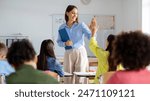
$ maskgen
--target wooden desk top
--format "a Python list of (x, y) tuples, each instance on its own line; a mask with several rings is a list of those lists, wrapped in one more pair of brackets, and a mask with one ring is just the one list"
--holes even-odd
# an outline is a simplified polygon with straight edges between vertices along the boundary
[(73, 76), (73, 74), (66, 72), (64, 72), (64, 77), (69, 77)]
[(97, 72), (75, 72), (73, 73), (79, 77), (95, 77), (96, 73)]
[[(89, 65), (92, 66), (97, 66), (98, 64), (98, 59), (97, 58), (93, 58), (89, 57), (88, 59), (89, 61)], [(64, 60), (63, 57), (57, 57), (57, 58), (60, 62), (61, 63), (63, 64)]]
[(89, 62), (98, 62), (98, 59), (96, 58), (90, 58), (92, 57), (88, 58)]

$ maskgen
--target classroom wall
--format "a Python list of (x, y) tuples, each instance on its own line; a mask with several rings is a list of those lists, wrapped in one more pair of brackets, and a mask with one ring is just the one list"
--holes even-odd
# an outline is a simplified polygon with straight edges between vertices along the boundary
[[(136, 21), (139, 21), (138, 4), (139, 3), (133, 4), (137, 1), (135, 0), (91, 0), (91, 3), (87, 5), (82, 4), (79, 0), (0, 0), (0, 35), (10, 35), (18, 33), (22, 33), (23, 35), (27, 35), (32, 42), (35, 48), (37, 53), (39, 52), (40, 44), (43, 39), (52, 38), (51, 33), (52, 35), (52, 15), (55, 14), (64, 14), (64, 12), (68, 4), (73, 4), (77, 6), (80, 14), (89, 14), (108, 15), (115, 15), (116, 19), (115, 27), (116, 27), (115, 31), (117, 33), (123, 30), (134, 29), (139, 28), (140, 24), (138, 26)], [(133, 8), (135, 9), (128, 9), (132, 6), (131, 5), (135, 7)], [(132, 18), (129, 21), (128, 18)]]
[(141, 30), (142, 30), (142, 0), (122, 0), (123, 2), (123, 25), (122, 30), (126, 31), (133, 30), (138, 30), (136, 29)]
[(150, 35), (150, 0), (143, 0), (142, 3), (142, 28), (143, 32)]

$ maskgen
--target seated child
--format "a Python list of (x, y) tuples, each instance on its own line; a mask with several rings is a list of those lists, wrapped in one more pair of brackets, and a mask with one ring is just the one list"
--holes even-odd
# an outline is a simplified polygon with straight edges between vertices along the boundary
[(11, 74), (7, 77), (6, 78), (6, 83), (13, 84), (56, 84), (59, 82), (51, 76), (44, 73), (43, 72), (36, 69), (37, 68), (36, 63), (37, 65), (37, 57), (34, 49), (32, 45), (29, 40), (25, 39), (23, 39), (23, 40), (12, 43), (8, 51), (7, 55), (7, 59), (10, 64), (13, 65), (16, 71), (16, 72)]
[(0, 43), (0, 75), (5, 75), (6, 76), (16, 71), (14, 69), (7, 61), (6, 58), (7, 51), (7, 48), (4, 43)]
[(116, 71), (110, 78), (107, 82), (109, 84), (150, 84), (150, 72), (147, 68), (148, 65), (150, 65), (150, 36), (147, 35), (140, 31), (131, 31), (129, 32), (122, 32), (118, 35), (114, 41), (113, 46), (114, 47), (112, 52), (112, 56), (111, 56), (113, 60), (114, 66), (116, 66), (121, 63), (124, 69), (125, 70)]
[(61, 76), (60, 77), (64, 76), (64, 72), (61, 64), (56, 58), (54, 51), (54, 44), (52, 40), (48, 39), (49, 40), (44, 40), (41, 45), (40, 54), (38, 55), (38, 59), (37, 68), (40, 70), (42, 70), (56, 78), (57, 78), (57, 75)]

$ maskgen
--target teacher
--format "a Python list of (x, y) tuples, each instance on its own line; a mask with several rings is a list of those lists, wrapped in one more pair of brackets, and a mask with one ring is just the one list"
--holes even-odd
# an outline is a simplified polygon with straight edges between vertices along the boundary
[[(57, 42), (60, 47), (64, 47), (65, 48), (64, 63), (64, 71), (69, 73), (78, 72), (86, 72), (88, 70), (89, 66), (88, 57), (87, 59), (87, 54), (86, 50), (84, 46), (84, 37), (90, 39), (91, 35), (91, 31), (88, 26), (84, 23), (83, 22), (81, 23), (78, 22), (78, 9), (77, 7), (73, 5), (69, 5), (66, 9), (65, 14), (65, 19), (66, 23), (63, 24), (59, 27), (58, 36)], [(76, 78), (65, 78), (64, 83), (69, 83), (67, 84), (76, 83), (84, 83), (87, 81), (83, 78), (79, 78), (75, 77)]]

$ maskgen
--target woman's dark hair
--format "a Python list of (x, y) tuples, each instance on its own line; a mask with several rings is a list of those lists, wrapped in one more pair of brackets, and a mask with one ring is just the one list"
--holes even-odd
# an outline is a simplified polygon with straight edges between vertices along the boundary
[(34, 60), (34, 59), (36, 55), (36, 53), (32, 45), (29, 41), (30, 40), (24, 39), (22, 39), (22, 40), (14, 42), (13, 42), (8, 50), (7, 57), (8, 62), (16, 67), (14, 68), (17, 69), (19, 68), (17, 67), (23, 64), (25, 63), (23, 62), (27, 62), (33, 60)]
[(106, 51), (109, 51), (108, 61), (109, 67), (109, 71), (115, 71), (116, 70), (116, 66), (113, 65), (113, 61), (111, 57), (113, 47), (112, 44), (115, 39), (115, 35), (110, 34), (107, 38), (108, 44), (107, 49), (106, 47)]
[(149, 36), (145, 34), (140, 31), (131, 31), (129, 32), (123, 32), (119, 35), (117, 36), (115, 42), (114, 40), (114, 45), (112, 57), (114, 59), (114, 63), (115, 65), (122, 64), (125, 69), (128, 70), (138, 70), (142, 68), (146, 68), (146, 66), (150, 64), (150, 38)]
[[(74, 8), (78, 9), (76, 6), (72, 5), (68, 5), (67, 9), (66, 7), (65, 15), (65, 19), (67, 23), (69, 19), (69, 17), (68, 19), (67, 12), (68, 12), (72, 11)], [(79, 23), (78, 22), (78, 16), (75, 22)]]
[(47, 70), (47, 57), (51, 57), (56, 58), (54, 51), (54, 44), (52, 40), (50, 39), (46, 39), (48, 40), (44, 40), (41, 44), (40, 53), (38, 56), (38, 60), (37, 67), (39, 70)]

